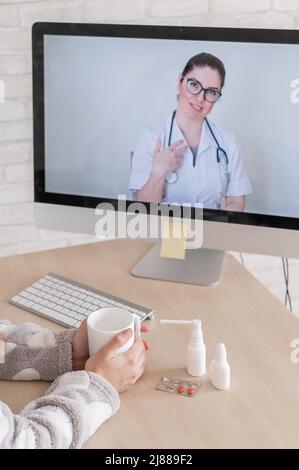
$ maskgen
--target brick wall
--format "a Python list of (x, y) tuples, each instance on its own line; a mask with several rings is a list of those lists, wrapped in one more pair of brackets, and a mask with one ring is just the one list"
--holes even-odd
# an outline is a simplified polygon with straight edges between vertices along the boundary
[(31, 47), (30, 41), (32, 24), (36, 21), (121, 22), (147, 24), (173, 24), (207, 26), (229, 26), (279, 28), (299, 28), (299, 0), (46, 0), (0, 0), (0, 80), (4, 81), (6, 93), (6, 101), (2, 105), (0, 96), (0, 256), (85, 242), (95, 240), (91, 237), (41, 230), (34, 225), (32, 204), (33, 196), (32, 163)]

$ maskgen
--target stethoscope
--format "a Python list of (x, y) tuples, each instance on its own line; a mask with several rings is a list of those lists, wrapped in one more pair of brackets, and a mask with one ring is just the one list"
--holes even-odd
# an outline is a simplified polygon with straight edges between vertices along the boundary
[[(221, 164), (221, 156), (223, 156), (224, 157), (225, 167), (224, 171), (225, 175), (225, 177), (227, 177), (228, 171), (228, 163), (229, 165), (228, 157), (226, 152), (220, 145), (211, 127), (211, 126), (206, 117), (204, 119), (215, 142), (217, 146), (216, 153), (216, 157), (217, 163)], [(178, 180), (178, 172), (176, 171), (172, 171), (167, 174), (166, 179), (166, 180), (169, 184), (173, 184), (177, 182)], [(175, 110), (172, 115), (171, 123), (169, 132), (168, 143), (168, 147), (172, 146), (171, 145), (172, 136), (174, 120), (176, 114)]]

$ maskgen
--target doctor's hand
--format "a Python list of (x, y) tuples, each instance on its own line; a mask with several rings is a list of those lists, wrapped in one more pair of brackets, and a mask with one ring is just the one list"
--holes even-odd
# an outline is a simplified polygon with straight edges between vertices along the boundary
[(169, 172), (177, 170), (181, 164), (183, 154), (188, 147), (184, 142), (184, 140), (180, 140), (175, 142), (169, 147), (161, 151), (162, 144), (161, 139), (158, 139), (154, 151), (152, 171), (151, 176), (158, 178), (165, 178)]

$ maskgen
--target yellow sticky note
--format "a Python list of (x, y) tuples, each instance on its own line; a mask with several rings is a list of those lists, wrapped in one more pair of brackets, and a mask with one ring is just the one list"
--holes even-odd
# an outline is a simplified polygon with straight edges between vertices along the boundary
[(163, 257), (185, 260), (186, 241), (187, 231), (187, 224), (181, 221), (166, 220), (164, 226), (163, 235), (161, 245), (160, 256)]

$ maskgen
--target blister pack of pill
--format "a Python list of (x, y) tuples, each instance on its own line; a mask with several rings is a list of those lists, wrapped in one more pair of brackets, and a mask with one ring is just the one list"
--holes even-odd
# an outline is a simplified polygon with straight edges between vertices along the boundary
[(192, 382), (174, 378), (163, 377), (160, 381), (155, 388), (156, 390), (163, 391), (189, 397), (194, 397), (198, 393), (201, 386), (199, 383)]

